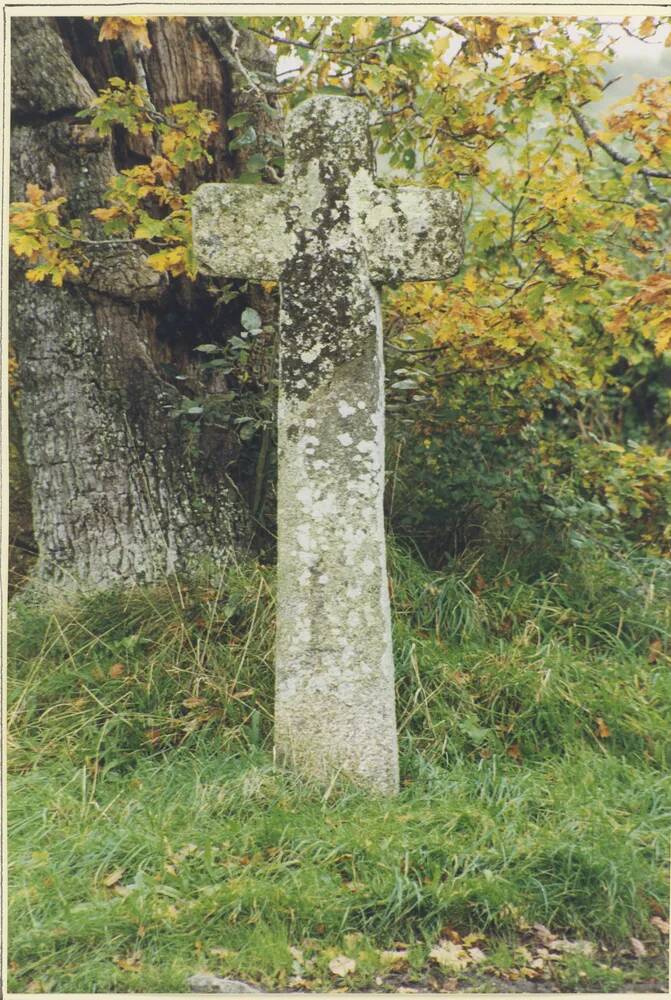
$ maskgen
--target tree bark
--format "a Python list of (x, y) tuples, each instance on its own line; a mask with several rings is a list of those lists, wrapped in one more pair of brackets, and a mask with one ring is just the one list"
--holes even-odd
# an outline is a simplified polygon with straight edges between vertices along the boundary
[[(134, 245), (99, 249), (84, 280), (61, 288), (27, 283), (20, 263), (11, 264), (10, 331), (18, 362), (20, 414), (26, 460), (32, 485), (33, 528), (39, 553), (35, 574), (43, 583), (69, 589), (106, 587), (115, 584), (153, 581), (206, 560), (221, 562), (250, 545), (252, 524), (239, 475), (240, 443), (234, 431), (202, 429), (171, 413), (184, 393), (173, 374), (196, 371), (195, 345), (208, 341), (223, 343), (237, 328), (242, 305), (216, 308), (203, 281), (169, 280), (146, 266), (144, 254)], [(225, 119), (252, 101), (222, 57), (217, 37), (225, 39), (225, 19), (159, 18), (150, 24), (152, 48), (143, 54), (119, 41), (98, 43), (96, 26), (84, 19), (19, 17), (12, 20), (12, 200), (24, 200), (26, 183), (37, 183), (53, 197), (66, 195), (69, 215), (82, 219), (90, 235), (102, 235), (88, 213), (100, 205), (109, 178), (119, 169), (144, 160), (152, 153), (146, 137), (115, 136), (111, 143), (74, 116), (114, 74), (145, 83), (156, 108), (188, 99), (215, 111), (222, 126), (214, 141), (212, 165), (189, 167), (186, 184), (229, 179), (240, 165), (227, 149)], [(252, 39), (245, 37), (245, 60), (261, 72), (273, 74), (272, 56)], [(258, 108), (257, 132), (269, 135), (277, 126)], [(225, 389), (220, 378), (209, 391)]]

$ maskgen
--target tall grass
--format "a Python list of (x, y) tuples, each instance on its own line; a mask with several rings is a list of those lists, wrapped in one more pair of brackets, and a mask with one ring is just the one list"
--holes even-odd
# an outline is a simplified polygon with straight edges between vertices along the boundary
[(408, 941), (418, 970), (445, 926), (497, 936), (519, 934), (534, 921), (617, 949), (633, 935), (653, 946), (658, 935), (649, 918), (665, 911), (668, 894), (668, 841), (671, 795), (667, 770), (671, 743), (670, 575), (663, 563), (618, 562), (598, 551), (582, 554), (564, 573), (530, 583), (510, 565), (484, 580), (475, 557), (465, 559), (449, 573), (430, 573), (414, 555), (393, 548), (391, 562), (403, 791), (394, 801), (373, 800), (348, 787), (325, 792), (273, 769), (271, 755), (274, 608), (272, 572), (255, 563), (229, 568), (221, 579), (109, 592), (48, 608), (17, 604), (12, 619), (9, 721), (11, 902), (10, 953), (16, 990), (35, 982), (59, 991), (184, 989), (184, 976), (200, 967), (246, 976), (273, 988), (286, 984), (293, 960), (289, 947), (313, 948), (317, 970), (357, 938), (361, 987), (373, 985), (376, 966), (366, 951)]

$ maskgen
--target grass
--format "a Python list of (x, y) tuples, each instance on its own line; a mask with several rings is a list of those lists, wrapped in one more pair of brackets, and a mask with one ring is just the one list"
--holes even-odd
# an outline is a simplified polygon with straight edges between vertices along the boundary
[[(408, 553), (391, 553), (403, 792), (395, 800), (373, 799), (347, 786), (325, 793), (273, 768), (271, 754), (273, 598), (271, 571), (257, 564), (230, 568), (221, 580), (106, 593), (53, 608), (17, 604), (13, 613), (9, 686), (10, 757), (10, 990), (184, 992), (186, 975), (202, 970), (245, 978), (268, 989), (305, 988), (396, 989), (400, 981), (439, 989), (446, 973), (429, 955), (439, 939), (477, 936), (486, 960), (449, 981), (485, 991), (524, 974), (536, 922), (561, 936), (593, 942), (591, 955), (566, 954), (537, 973), (565, 989), (621, 989), (634, 982), (661, 983), (666, 972), (663, 942), (655, 922), (666, 915), (669, 887), (671, 632), (671, 575), (663, 563), (582, 553), (563, 574), (530, 582), (510, 567), (483, 581), (474, 558), (443, 574), (431, 573)], [(354, 958), (357, 968), (341, 980), (328, 967), (338, 954)], [(401, 972), (391, 973), (382, 954), (402, 946)], [(646, 956), (631, 956), (631, 937), (643, 943)]]

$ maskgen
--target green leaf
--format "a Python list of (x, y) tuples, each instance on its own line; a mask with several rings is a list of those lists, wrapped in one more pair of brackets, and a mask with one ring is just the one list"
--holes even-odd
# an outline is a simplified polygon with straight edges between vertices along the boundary
[(260, 315), (252, 307), (246, 307), (241, 316), (241, 321), (243, 328), (251, 333), (257, 333), (261, 330), (262, 322)]
[(402, 155), (401, 160), (404, 166), (409, 170), (414, 169), (416, 162), (416, 154), (414, 149), (409, 147), (405, 149)]
[(232, 129), (240, 127), (246, 124), (249, 120), (251, 116), (250, 112), (246, 111), (242, 111), (235, 114), (227, 120), (227, 124), (228, 128)]
[(200, 352), (209, 354), (219, 352), (223, 349), (220, 345), (210, 344), (203, 344), (195, 347), (194, 349)]
[(244, 132), (229, 144), (229, 149), (232, 150), (242, 147), (255, 144), (257, 137), (255, 129), (250, 125)]
[(254, 153), (249, 159), (246, 164), (246, 169), (253, 172), (260, 172), (266, 167), (266, 157), (261, 153)]
[(481, 743), (492, 735), (491, 730), (482, 727), (478, 725), (471, 719), (467, 719), (458, 724), (458, 728), (475, 743)]
[(261, 183), (261, 179), (260, 174), (249, 171), (243, 171), (236, 179), (236, 183), (248, 185), (258, 184)]
[(240, 428), (239, 432), (239, 436), (242, 441), (248, 441), (254, 436), (256, 429), (255, 425), (252, 423), (246, 423)]

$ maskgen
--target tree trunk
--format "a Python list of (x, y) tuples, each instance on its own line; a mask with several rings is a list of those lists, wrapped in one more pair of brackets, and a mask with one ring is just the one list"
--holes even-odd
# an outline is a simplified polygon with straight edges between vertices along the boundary
[[(32, 490), (33, 527), (38, 549), (37, 578), (60, 588), (97, 588), (119, 583), (152, 581), (206, 559), (221, 562), (250, 544), (252, 523), (239, 474), (241, 444), (234, 430), (208, 429), (171, 414), (185, 393), (173, 376), (196, 371), (195, 345), (208, 341), (222, 343), (237, 330), (241, 304), (216, 307), (203, 281), (169, 280), (150, 269), (137, 246), (99, 251), (84, 280), (60, 288), (26, 282), (21, 265), (12, 263), (10, 306), (11, 334), (19, 368), (20, 417)], [(98, 43), (96, 25), (84, 19), (19, 17), (12, 20), (12, 200), (24, 200), (26, 183), (36, 183), (53, 197), (66, 195), (69, 215), (81, 219), (89, 234), (102, 235), (88, 213), (101, 205), (108, 179), (119, 169), (145, 160), (151, 153), (146, 136), (102, 139), (74, 116), (113, 75), (145, 83), (156, 108), (188, 99), (215, 111), (222, 126), (214, 141), (213, 164), (189, 168), (188, 187), (205, 180), (230, 179), (239, 165), (227, 149), (225, 119), (251, 102), (223, 57), (218, 39), (225, 38), (225, 19), (160, 18), (150, 23), (152, 48), (143, 54), (119, 41)], [(272, 75), (272, 56), (242, 32), (246, 64)], [(267, 135), (276, 125), (258, 108), (256, 131)], [(226, 387), (220, 378), (208, 390), (221, 392)]]

